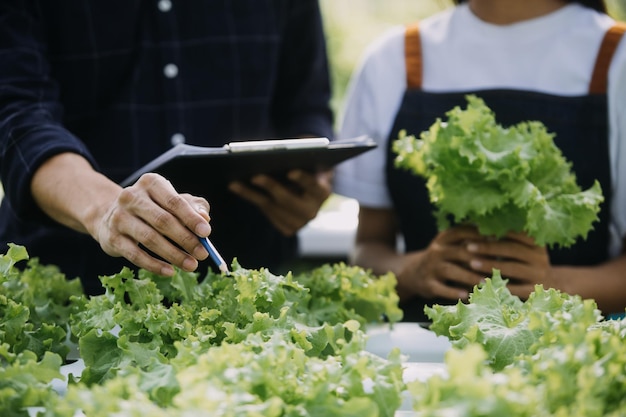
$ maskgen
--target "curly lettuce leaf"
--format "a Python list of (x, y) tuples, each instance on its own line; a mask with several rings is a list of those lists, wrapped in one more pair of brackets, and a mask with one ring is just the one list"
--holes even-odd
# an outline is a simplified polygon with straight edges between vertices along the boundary
[(460, 350), (451, 350), (446, 353), (445, 362), (447, 371), (446, 375), (435, 375), (424, 381), (416, 380), (406, 384), (412, 399), (414, 409), (420, 417), (498, 417), (502, 416), (515, 417), (524, 417), (547, 416), (541, 398), (540, 391), (531, 385), (519, 369), (511, 369), (504, 372), (495, 372), (487, 363), (487, 355), (480, 344), (473, 343)]
[(426, 311), (434, 320), (431, 328), (437, 333), (447, 335), (453, 342), (454, 348), (446, 354), (446, 374), (407, 384), (414, 400), (414, 408), (420, 416), (441, 417), (450, 415), (470, 417), (502, 416), (567, 416), (612, 417), (626, 414), (626, 319), (604, 321), (594, 301), (563, 293), (537, 285), (526, 301), (522, 302), (510, 294), (504, 281), (495, 270), (493, 276), (475, 288), (467, 306), (437, 306)]
[(39, 358), (31, 351), (26, 350), (16, 354), (11, 353), (9, 345), (5, 343), (0, 343), (0, 382), (0, 416), (19, 416), (28, 417), (28, 407), (43, 407), (50, 403), (57, 394), (53, 389), (50, 384), (53, 379), (65, 379), (60, 370), (62, 361), (60, 356), (51, 352), (46, 352)]
[(76, 279), (69, 280), (54, 266), (44, 266), (35, 258), (30, 259), (25, 247), (10, 243), (7, 253), (0, 256), (0, 325), (0, 343), (8, 343), (13, 353), (32, 351), (40, 360), (47, 351), (59, 354), (64, 361), (70, 351), (68, 330), (71, 315), (83, 308), (85, 300), (80, 281)]
[(467, 95), (467, 109), (456, 107), (448, 112), (446, 122), (439, 119), (417, 138), (403, 131), (393, 145), (393, 150), (397, 153), (395, 164), (425, 178), (430, 197), (436, 209), (435, 215), (440, 229), (448, 228), (453, 223), (468, 223), (476, 225), (482, 234), (500, 237), (511, 231), (528, 233), (539, 245), (569, 247), (579, 238), (585, 238), (595, 222), (604, 198), (598, 182), (583, 192), (578, 185), (571, 166), (554, 143), (554, 136), (538, 121), (522, 122), (506, 128), (497, 123), (494, 114), (481, 99), (473, 95)]
[(377, 277), (368, 270), (355, 266), (351, 266), (344, 263), (323, 265), (305, 273), (300, 274), (294, 278), (310, 291), (307, 304), (299, 306), (303, 313), (316, 317), (317, 322), (342, 322), (353, 319), (359, 321), (363, 327), (370, 323), (376, 323), (385, 320), (392, 324), (402, 319), (402, 311), (399, 307), (399, 298), (395, 289), (397, 281), (394, 275), (389, 273)]
[(596, 417), (615, 415), (623, 415), (626, 411), (626, 376), (624, 372), (626, 365), (626, 321), (605, 322), (600, 326), (572, 326), (564, 320), (558, 323), (552, 333), (559, 336), (551, 339), (551, 343), (541, 343), (533, 354), (528, 354), (519, 358), (515, 365), (527, 376), (528, 384), (536, 387), (550, 415), (560, 416), (573, 415)]
[[(365, 340), (363, 334), (354, 333), (354, 327), (346, 333), (356, 335), (350, 341), (341, 339), (336, 355), (323, 358), (308, 355), (307, 351), (276, 333), (267, 338), (253, 333), (239, 343), (225, 343), (207, 350), (198, 349), (198, 345), (189, 340), (178, 343), (178, 354), (169, 365), (156, 366), (148, 372), (130, 368), (101, 384), (90, 387), (81, 384), (70, 386), (65, 399), (51, 405), (48, 416), (72, 416), (78, 409), (91, 417), (116, 415), (120, 416), (161, 415), (170, 417), (195, 415), (208, 416), (321, 416), (344, 415), (351, 416), (392, 417), (401, 404), (403, 387), (401, 359), (399, 353), (387, 360), (363, 351)], [(359, 323), (345, 323), (349, 328)]]
[(494, 369), (501, 369), (512, 362), (520, 354), (525, 353), (540, 335), (539, 331), (529, 330), (527, 312), (523, 302), (517, 297), (512, 295), (506, 286), (507, 280), (502, 279), (499, 271), (494, 269), (492, 278), (487, 279), (470, 294), (469, 303), (466, 304), (460, 301), (455, 305), (451, 306), (435, 305), (431, 307), (425, 307), (425, 312), (432, 321), (430, 329), (437, 334), (448, 337), (455, 348), (462, 348), (474, 342), (483, 345), (488, 354), (488, 358)]
[(593, 300), (583, 300), (578, 296), (566, 294), (554, 289), (544, 289), (542, 285), (536, 285), (534, 290), (525, 302), (510, 293), (506, 285), (508, 281), (502, 278), (499, 270), (494, 269), (491, 278), (487, 278), (483, 283), (475, 287), (470, 295), (468, 303), (459, 302), (452, 306), (436, 305), (425, 307), (425, 312), (432, 322), (430, 327), (436, 334), (448, 337), (455, 348), (460, 348), (473, 343), (478, 343), (485, 347), (491, 367), (498, 370), (514, 362), (519, 355), (535, 352), (545, 345), (549, 345), (557, 340), (561, 343), (577, 343), (576, 339), (572, 340), (566, 339), (567, 335), (578, 335), (573, 329), (586, 329), (601, 319), (601, 314)]
[(196, 274), (179, 271), (170, 280), (141, 270), (138, 277), (128, 268), (117, 274), (101, 278), (105, 289), (105, 294), (91, 297), (83, 310), (73, 316), (72, 330), (80, 340), (80, 349), (86, 367), (81, 380), (86, 384), (94, 384), (115, 376), (125, 367), (134, 366), (144, 370), (154, 365), (151, 359), (157, 359), (159, 363), (166, 364), (177, 355), (177, 342), (193, 339), (199, 349), (207, 349), (227, 343), (241, 343), (251, 334), (262, 334), (266, 339), (277, 333), (306, 351), (309, 356), (324, 357), (334, 355), (339, 347), (338, 340), (352, 337), (345, 334), (341, 324), (353, 321), (363, 326), (372, 321), (381, 321), (388, 317), (390, 321), (397, 321), (400, 314), (394, 289), (396, 280), (390, 275), (379, 278), (357, 267), (349, 267), (344, 264), (327, 265), (295, 278), (291, 273), (284, 276), (273, 275), (267, 269), (251, 270), (243, 268), (235, 260), (229, 275), (210, 273), (201, 281)]

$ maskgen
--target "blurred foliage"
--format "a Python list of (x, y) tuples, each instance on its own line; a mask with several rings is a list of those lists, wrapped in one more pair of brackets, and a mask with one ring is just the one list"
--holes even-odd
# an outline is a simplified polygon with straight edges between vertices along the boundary
[(340, 116), (346, 89), (351, 75), (369, 44), (388, 29), (399, 24), (406, 24), (421, 19), (446, 8), (453, 4), (451, 0), (320, 0), (327, 40), (333, 87), (333, 96), (332, 105), (336, 115)]
[(622, 21), (626, 21), (626, 0), (606, 0), (606, 2), (610, 15), (616, 19)]
[[(333, 93), (332, 106), (339, 121), (346, 89), (351, 75), (358, 64), (367, 46), (385, 31), (395, 25), (406, 24), (426, 17), (453, 5), (452, 0), (320, 0), (327, 39), (333, 87)], [(622, 21), (626, 20), (626, 0), (606, 0), (609, 13), (615, 18)]]

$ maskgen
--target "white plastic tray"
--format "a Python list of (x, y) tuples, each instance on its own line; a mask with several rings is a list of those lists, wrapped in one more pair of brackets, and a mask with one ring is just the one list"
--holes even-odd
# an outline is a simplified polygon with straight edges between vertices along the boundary
[(391, 329), (388, 324), (372, 326), (367, 330), (368, 340), (366, 346), (366, 350), (382, 357), (387, 358), (392, 349), (397, 347), (406, 357), (406, 362), (415, 362), (440, 363), (444, 361), (445, 352), (451, 347), (449, 340), (443, 336), (438, 336), (433, 332), (424, 328), (417, 323), (407, 323), (395, 323)]

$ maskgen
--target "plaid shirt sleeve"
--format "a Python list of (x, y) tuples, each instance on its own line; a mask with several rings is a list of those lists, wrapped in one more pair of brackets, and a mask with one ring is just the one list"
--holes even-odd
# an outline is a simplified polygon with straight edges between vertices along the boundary
[(95, 164), (84, 144), (62, 125), (62, 105), (60, 104), (58, 87), (50, 75), (50, 69), (46, 56), (46, 51), (41, 24), (27, 11), (23, 2), (1, 2), (0, 9), (1, 22), (0, 32), (0, 173), (5, 194), (16, 212), (30, 212), (35, 206), (30, 195), (30, 181), (34, 172), (42, 162), (57, 153), (68, 151), (79, 153)]

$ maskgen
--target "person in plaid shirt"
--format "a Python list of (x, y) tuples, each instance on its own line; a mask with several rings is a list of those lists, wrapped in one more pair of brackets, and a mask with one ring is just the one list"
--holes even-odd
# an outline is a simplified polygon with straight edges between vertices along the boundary
[(314, 0), (247, 0), (186, 2), (173, 0), (115, 0), (107, 1), (67, 0), (5, 0), (0, 5), (0, 176), (5, 194), (0, 207), (0, 242), (25, 245), (31, 257), (39, 257), (41, 263), (57, 265), (69, 277), (80, 277), (88, 295), (102, 292), (98, 276), (118, 273), (123, 266), (141, 267), (166, 276), (174, 274), (173, 265), (193, 272), (208, 255), (196, 237), (209, 235), (227, 261), (236, 257), (243, 267), (277, 269), (297, 255), (297, 230), (313, 218), (330, 192), (330, 174), (314, 175), (295, 170), (289, 178), (304, 190), (301, 194), (265, 175), (253, 180), (265, 192), (237, 183), (219, 192), (195, 196), (177, 192), (166, 178), (149, 173), (126, 189), (117, 184), (140, 167), (178, 143), (218, 147), (230, 141), (311, 136), (332, 137), (333, 116), (329, 106), (330, 88), (325, 41), (318, 2)]

